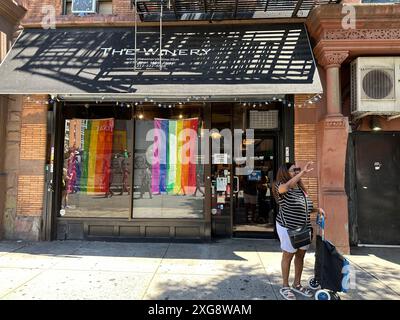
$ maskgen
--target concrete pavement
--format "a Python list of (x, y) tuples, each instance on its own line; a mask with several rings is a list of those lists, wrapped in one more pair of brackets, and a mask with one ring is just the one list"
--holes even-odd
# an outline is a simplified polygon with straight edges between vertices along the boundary
[[(246, 299), (256, 299), (277, 300), (281, 299), (279, 292), (281, 282), (280, 265), (281, 254), (278, 240), (225, 239), (207, 243), (146, 243), (67, 241), (41, 242), (33, 243), (0, 241), (0, 299), (114, 299), (118, 300), (133, 299), (170, 299), (220, 299), (225, 300)], [(356, 271), (355, 288), (348, 293), (340, 295), (343, 300), (362, 299), (400, 299), (400, 249), (385, 249), (355, 248), (348, 258)], [(303, 283), (313, 274), (314, 252), (309, 252), (306, 256)], [(291, 280), (294, 272), (292, 267)]]

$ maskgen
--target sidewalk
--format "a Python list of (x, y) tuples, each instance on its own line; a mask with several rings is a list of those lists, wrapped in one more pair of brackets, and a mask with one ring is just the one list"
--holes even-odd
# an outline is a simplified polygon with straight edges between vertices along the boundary
[[(281, 282), (280, 267), (281, 254), (278, 240), (225, 239), (209, 243), (126, 243), (108, 242), (62, 241), (32, 243), (0, 241), (0, 299), (114, 299), (118, 300), (131, 299), (224, 299), (261, 299), (276, 300), (280, 299), (279, 290)], [(353, 254), (347, 257), (356, 270), (356, 289), (346, 294), (341, 294), (342, 300), (361, 299), (400, 299), (400, 249), (385, 249), (355, 248)], [(311, 251), (306, 257), (303, 284), (313, 274), (314, 255)], [(291, 280), (295, 271), (292, 266)]]

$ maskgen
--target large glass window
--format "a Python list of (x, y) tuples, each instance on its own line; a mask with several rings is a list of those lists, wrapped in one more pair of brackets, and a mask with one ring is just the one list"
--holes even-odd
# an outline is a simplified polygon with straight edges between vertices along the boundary
[(64, 156), (62, 183), (62, 201), (60, 215), (68, 217), (97, 217), (128, 218), (130, 210), (131, 188), (131, 178), (133, 123), (129, 120), (131, 112), (128, 108), (114, 107), (66, 107), (67, 119), (65, 123)]
[(205, 193), (204, 180), (204, 165), (201, 160), (201, 130), (204, 126), (201, 104), (188, 106), (167, 104), (156, 106), (140, 106), (136, 107), (135, 122), (134, 181), (133, 218), (203, 218)]

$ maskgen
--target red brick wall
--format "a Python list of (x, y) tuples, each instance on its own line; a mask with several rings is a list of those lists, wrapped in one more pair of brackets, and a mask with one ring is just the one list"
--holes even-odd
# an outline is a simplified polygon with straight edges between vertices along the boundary
[(43, 207), (43, 200), (44, 176), (36, 175), (20, 175), (18, 178), (18, 185), (17, 208), (17, 215), (24, 216), (36, 216), (40, 217), (42, 215)]
[(131, 0), (113, 0), (113, 14), (120, 15), (130, 15), (134, 13), (134, 10), (131, 4)]
[(23, 105), (21, 123), (20, 165), (20, 173), (18, 179), (17, 215), (32, 216), (41, 216), (43, 211), (44, 175), (46, 148), (46, 142), (47, 106), (48, 96), (28, 96), (23, 99)]
[(43, 18), (44, 14), (42, 11), (45, 5), (46, 6), (54, 6), (54, 7), (56, 11), (56, 15), (61, 15), (62, 13), (63, 1), (61, 0), (31, 0), (27, 2), (27, 6), (28, 12), (23, 21), (28, 20), (34, 20), (41, 21)]
[[(295, 98), (295, 151), (295, 161), (303, 166), (309, 161), (314, 161), (314, 170), (302, 179), (313, 202), (316, 209), (319, 205), (318, 186), (318, 168), (317, 145), (317, 105), (307, 103), (308, 100), (314, 96), (311, 95), (296, 95)], [(314, 222), (316, 217), (313, 214), (312, 221)]]
[(37, 24), (41, 23), (45, 14), (42, 11), (44, 6), (49, 5), (54, 6), (56, 14), (56, 22), (57, 26), (66, 25), (94, 25), (111, 24), (123, 21), (131, 24), (133, 20), (134, 9), (132, 8), (130, 0), (113, 0), (113, 15), (92, 14), (82, 17), (71, 15), (63, 15), (63, 0), (30, 0), (28, 4), (28, 13), (23, 21), (22, 21), (25, 26), (32, 27), (38, 27)]

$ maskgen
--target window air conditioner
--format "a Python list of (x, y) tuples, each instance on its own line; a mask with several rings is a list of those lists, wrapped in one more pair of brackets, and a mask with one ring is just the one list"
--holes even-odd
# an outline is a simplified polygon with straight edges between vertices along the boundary
[(352, 114), (360, 114), (365, 113), (387, 115), (398, 113), (400, 112), (400, 57), (359, 57), (351, 63), (351, 106)]
[(96, 13), (96, 8), (97, 0), (72, 0), (72, 10), (71, 8), (72, 13)]

